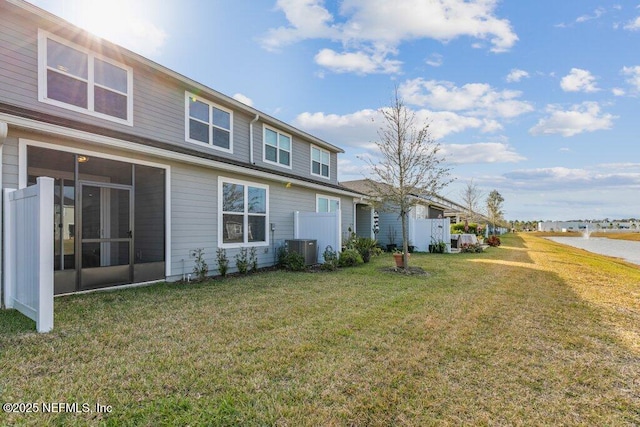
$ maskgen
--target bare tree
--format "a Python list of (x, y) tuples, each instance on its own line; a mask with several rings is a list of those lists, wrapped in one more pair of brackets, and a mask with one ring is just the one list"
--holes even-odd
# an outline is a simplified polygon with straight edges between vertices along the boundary
[(436, 143), (429, 133), (429, 124), (417, 123), (416, 114), (407, 107), (399, 96), (397, 87), (391, 106), (380, 110), (383, 122), (378, 131), (378, 139), (375, 143), (380, 153), (379, 163), (366, 157), (365, 160), (371, 168), (372, 179), (370, 184), (381, 202), (389, 210), (398, 212), (402, 225), (403, 249), (403, 263), (405, 271), (408, 271), (408, 238), (407, 215), (411, 208), (418, 203), (417, 195), (432, 196), (452, 181), (448, 179), (450, 169), (443, 166), (444, 159), (440, 154), (440, 144)]
[(470, 222), (476, 222), (479, 218), (479, 206), (483, 195), (480, 189), (473, 181), (473, 179), (466, 183), (466, 187), (461, 191), (461, 197), (465, 208), (464, 219)]
[(496, 190), (492, 190), (486, 200), (487, 206), (487, 211), (488, 215), (493, 227), (493, 234), (495, 234), (496, 225), (502, 222), (504, 213), (502, 210), (502, 207), (504, 200), (503, 196)]

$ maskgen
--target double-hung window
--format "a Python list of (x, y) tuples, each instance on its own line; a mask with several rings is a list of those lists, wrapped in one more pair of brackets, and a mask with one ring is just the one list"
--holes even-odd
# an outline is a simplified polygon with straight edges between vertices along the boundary
[(225, 247), (237, 247), (245, 245), (257, 246), (268, 244), (267, 226), (268, 222), (268, 187), (269, 186), (219, 177), (219, 196), (218, 200), (219, 208), (219, 245)]
[(231, 110), (225, 108), (198, 97), (187, 92), (185, 97), (186, 103), (186, 133), (185, 137), (187, 141), (204, 144), (223, 151), (232, 152), (233, 147), (232, 132), (233, 115)]
[(264, 125), (263, 145), (264, 161), (286, 167), (291, 169), (291, 161), (292, 141), (291, 136), (278, 131)]
[(340, 199), (335, 197), (316, 195), (316, 211), (320, 213), (335, 212), (340, 208)]
[(132, 114), (132, 69), (113, 60), (97, 55), (90, 51), (41, 30), (39, 34), (39, 101), (129, 125), (133, 125)]
[(313, 175), (320, 176), (326, 178), (330, 178), (330, 155), (329, 151), (321, 149), (315, 146), (311, 146), (311, 174)]

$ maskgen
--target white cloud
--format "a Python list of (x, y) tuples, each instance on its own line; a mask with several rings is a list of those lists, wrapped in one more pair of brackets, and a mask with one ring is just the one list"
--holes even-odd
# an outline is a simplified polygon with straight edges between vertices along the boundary
[[(361, 179), (365, 177), (371, 176), (372, 172), (371, 167), (368, 163), (363, 160), (360, 160), (355, 162), (350, 159), (344, 158), (338, 158), (338, 168), (340, 175), (340, 181), (344, 181), (357, 179)], [(370, 156), (365, 154), (358, 157), (365, 157), (369, 158)]]
[(598, 8), (594, 11), (593, 15), (588, 15), (588, 14), (580, 16), (576, 20), (577, 23), (581, 23), (600, 18), (605, 12), (606, 11), (602, 8)]
[(554, 105), (549, 105), (547, 108), (548, 117), (542, 119), (533, 127), (528, 131), (533, 135), (544, 135), (559, 134), (566, 137), (573, 136), (585, 132), (593, 132), (599, 130), (611, 129), (613, 122), (617, 117), (610, 114), (602, 113), (599, 104), (595, 102), (585, 102), (581, 104), (572, 106), (571, 110), (563, 110), (559, 107)]
[(514, 149), (507, 144), (501, 143), (495, 143), (489, 142), (487, 143), (463, 144), (442, 144), (442, 150), (448, 161), (453, 164), (486, 163), (512, 163), (526, 160), (526, 158), (517, 153)]
[(640, 16), (630, 21), (626, 24), (625, 24), (623, 28), (627, 30), (633, 31), (637, 31), (640, 30)]
[(306, 112), (300, 114), (294, 119), (293, 124), (301, 129), (306, 131), (334, 144), (360, 148), (365, 149), (373, 148), (372, 142), (377, 138), (377, 127), (373, 121), (380, 116), (377, 110), (365, 109), (349, 114), (342, 115), (319, 112), (314, 113)]
[[(319, 112), (313, 113), (307, 112), (299, 114), (292, 123), (299, 128), (335, 144), (370, 150), (375, 149), (374, 141), (378, 140), (378, 130), (384, 122), (378, 110), (366, 109), (352, 113), (341, 115)], [(462, 132), (469, 129), (477, 129), (483, 132), (491, 132), (501, 129), (501, 125), (494, 120), (463, 116), (449, 111), (434, 111), (422, 109), (415, 111), (417, 123), (429, 124), (430, 136), (436, 140), (440, 140), (448, 135)]]
[(556, 190), (581, 189), (612, 188), (628, 189), (640, 186), (640, 168), (636, 166), (634, 170), (621, 172), (613, 167), (601, 164), (591, 168), (578, 169), (574, 168), (559, 167), (516, 170), (502, 175), (515, 186), (532, 189), (545, 189)]
[(635, 90), (640, 91), (640, 66), (626, 67), (625, 65), (621, 71), (622, 74), (629, 77), (626, 81), (633, 86)]
[(323, 6), (324, 0), (278, 0), (276, 7), (284, 12), (290, 26), (270, 29), (265, 37), (261, 40), (263, 47), (269, 50), (276, 50), (282, 47), (305, 39), (320, 38), (334, 39), (339, 37), (340, 32), (337, 27), (332, 25), (333, 17)]
[(569, 74), (562, 78), (560, 85), (563, 90), (567, 92), (595, 92), (599, 90), (595, 83), (595, 78), (589, 71), (576, 68), (572, 68)]
[[(427, 38), (446, 42), (465, 36), (489, 42), (494, 53), (508, 51), (518, 39), (509, 21), (495, 16), (496, 0), (435, 0), (427, 2), (420, 0), (405, 0), (401, 2), (390, 2), (386, 0), (346, 0), (341, 3), (338, 16), (334, 16), (326, 7), (323, 0), (278, 0), (277, 8), (283, 11), (289, 25), (270, 29), (260, 42), (267, 50), (277, 50), (289, 44), (308, 39), (321, 39), (341, 42), (351, 53), (326, 52), (316, 55), (319, 64), (329, 69), (344, 72), (354, 68), (358, 72), (368, 72), (369, 66), (345, 66), (345, 62), (354, 61), (363, 62), (362, 51), (372, 58), (377, 54), (377, 63), (386, 64), (391, 61), (386, 58), (397, 53), (397, 48), (404, 41)], [(399, 62), (397, 66), (374, 67), (375, 72), (395, 73), (399, 71)]]
[(613, 88), (612, 90), (612, 94), (615, 96), (624, 96), (626, 93), (624, 89), (620, 88)]
[(317, 64), (330, 69), (338, 73), (352, 72), (358, 74), (385, 73), (396, 73), (400, 71), (400, 61), (386, 59), (382, 56), (377, 54), (369, 55), (363, 52), (354, 52), (338, 53), (330, 49), (323, 49), (314, 57)]
[(233, 95), (233, 99), (234, 99), (245, 104), (252, 107), (253, 105), (253, 100), (248, 97), (240, 93), (237, 93)]
[(507, 82), (518, 82), (522, 80), (524, 78), (528, 78), (530, 74), (526, 71), (518, 69), (512, 69), (506, 78)]
[(507, 90), (499, 91), (484, 83), (472, 83), (457, 87), (453, 83), (445, 81), (425, 80), (421, 78), (406, 81), (406, 82), (399, 86), (399, 93), (406, 102), (418, 106), (424, 106), (440, 110), (459, 111), (464, 111), (473, 116), (512, 118), (534, 110), (530, 103), (516, 99), (521, 96), (521, 92)]
[(431, 66), (434, 67), (440, 67), (443, 63), (443, 57), (441, 54), (433, 53), (425, 60), (426, 64)]

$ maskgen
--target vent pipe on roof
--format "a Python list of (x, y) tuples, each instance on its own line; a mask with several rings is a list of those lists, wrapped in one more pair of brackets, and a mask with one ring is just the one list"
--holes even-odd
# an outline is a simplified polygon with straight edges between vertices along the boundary
[(254, 141), (253, 128), (253, 124), (259, 120), (260, 117), (257, 113), (255, 117), (250, 123), (249, 130), (250, 135), (249, 136), (250, 147), (249, 148), (250, 162), (251, 164), (255, 164), (254, 159)]

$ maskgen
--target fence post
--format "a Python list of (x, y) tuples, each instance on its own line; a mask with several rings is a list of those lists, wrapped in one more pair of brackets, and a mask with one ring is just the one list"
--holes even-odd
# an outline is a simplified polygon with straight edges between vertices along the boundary
[(50, 254), (54, 244), (53, 239), (53, 228), (54, 182), (53, 178), (47, 177), (38, 177), (37, 182), (39, 195), (38, 199), (39, 203), (38, 228), (39, 244), (38, 249), (39, 267), (38, 280), (39, 278), (38, 295), (38, 313), (36, 322), (37, 332), (49, 332), (53, 329), (54, 315), (54, 304), (53, 300), (54, 288), (54, 273), (53, 258)]
[(15, 237), (16, 231), (13, 205), (11, 202), (11, 195), (16, 189), (4, 189), (4, 217), (3, 222), (5, 232), (4, 237), (4, 245), (3, 252), (4, 256), (3, 287), (4, 304), (5, 308), (10, 309), (14, 307), (13, 301), (15, 296), (15, 289), (14, 285), (15, 281)]
[(341, 209), (339, 208), (335, 210), (336, 220), (336, 240), (338, 243), (338, 248), (336, 248), (336, 252), (341, 252), (342, 244), (342, 240), (341, 219), (342, 215), (341, 213)]

